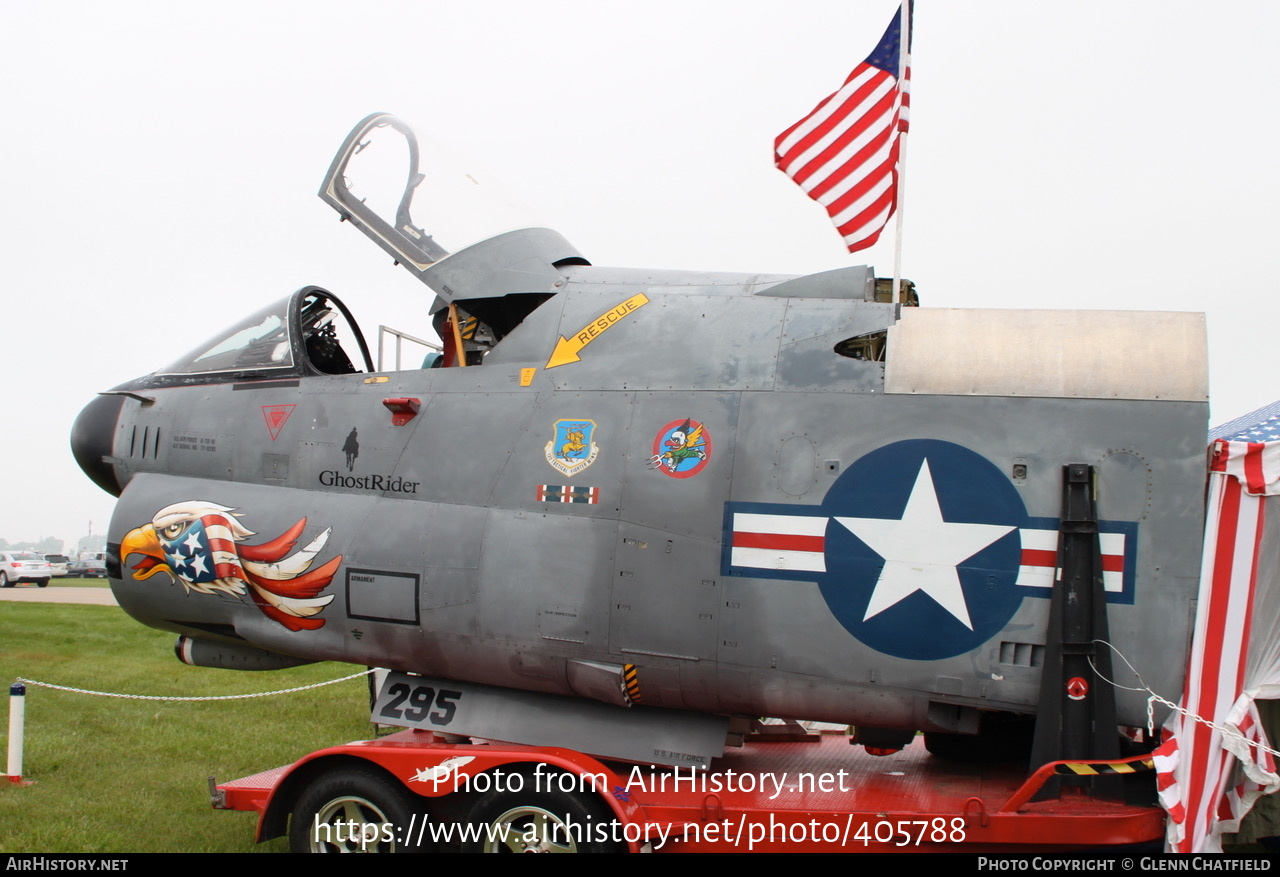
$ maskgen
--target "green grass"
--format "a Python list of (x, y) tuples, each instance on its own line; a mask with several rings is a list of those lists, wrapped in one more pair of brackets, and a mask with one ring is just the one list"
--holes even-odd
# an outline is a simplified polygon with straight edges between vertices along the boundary
[(50, 580), (50, 586), (63, 587), (109, 588), (109, 580), (104, 578), (55, 577)]
[[(35, 784), (19, 787), (0, 780), (0, 852), (241, 852), (287, 849), (283, 838), (257, 847), (253, 842), (255, 814), (211, 810), (205, 777), (228, 780), (292, 761), (314, 749), (371, 736), (366, 681), (359, 679), (296, 694), (222, 702), (156, 702), (97, 697), (27, 686), (24, 776)], [(346, 664), (322, 664), (266, 673), (248, 673), (183, 666), (172, 653), (174, 635), (143, 627), (112, 606), (0, 603), (0, 680), (7, 686), (17, 677), (81, 688), (146, 695), (227, 695), (281, 689), (345, 676), (360, 669)], [(8, 705), (4, 704), (2, 721), (7, 741)]]

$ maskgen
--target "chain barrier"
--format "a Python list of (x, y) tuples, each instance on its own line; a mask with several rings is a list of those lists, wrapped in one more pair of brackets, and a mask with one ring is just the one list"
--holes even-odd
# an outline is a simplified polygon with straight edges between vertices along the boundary
[(1237, 739), (1253, 749), (1265, 751), (1276, 757), (1280, 757), (1280, 751), (1246, 737), (1237, 730), (1216, 724), (1163, 697), (1147, 686), (1141, 675), (1123, 653), (1108, 641), (1094, 639), (1094, 643), (1106, 646), (1123, 661), (1139, 682), (1141, 687), (1136, 688), (1122, 685), (1108, 678), (1099, 672), (1091, 657), (1089, 661), (1090, 666), (1098, 677), (1114, 687), (1130, 691), (1147, 693), (1147, 733), (1155, 737), (1154, 706), (1159, 703), (1195, 722), (1217, 731), (1225, 738)]
[(16, 681), (29, 685), (87, 695), (151, 701), (216, 701), (246, 699), (294, 693), (339, 683), (369, 675), (375, 670), (373, 668), (336, 679), (290, 688), (245, 694), (212, 696), (173, 696), (143, 695), (107, 692), (65, 686), (18, 677)]

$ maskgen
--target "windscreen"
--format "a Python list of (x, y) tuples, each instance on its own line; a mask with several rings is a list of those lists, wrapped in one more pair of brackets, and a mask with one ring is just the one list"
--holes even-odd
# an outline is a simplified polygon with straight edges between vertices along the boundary
[(191, 375), (224, 372), (288, 368), (294, 364), (288, 333), (288, 306), (290, 299), (286, 298), (248, 317), (157, 373), (161, 375)]

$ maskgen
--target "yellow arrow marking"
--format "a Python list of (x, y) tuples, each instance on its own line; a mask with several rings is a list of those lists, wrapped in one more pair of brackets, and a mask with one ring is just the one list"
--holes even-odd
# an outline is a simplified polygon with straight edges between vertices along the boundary
[(580, 351), (612, 326), (650, 301), (644, 293), (638, 293), (603, 314), (589, 323), (571, 338), (560, 336), (552, 353), (544, 368), (549, 369), (557, 366), (580, 361)]

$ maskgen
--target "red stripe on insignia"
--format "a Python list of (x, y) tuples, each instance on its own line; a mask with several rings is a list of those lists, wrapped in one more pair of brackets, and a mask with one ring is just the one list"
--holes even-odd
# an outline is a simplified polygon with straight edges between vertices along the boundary
[(1052, 550), (1038, 549), (1027, 549), (1023, 548), (1021, 558), (1021, 564), (1025, 566), (1050, 567), (1056, 567), (1056, 551)]
[(744, 532), (734, 532), (733, 547), (819, 552), (824, 552), (825, 537), (799, 535)]
[[(1056, 551), (1041, 549), (1022, 549), (1021, 565), (1037, 567), (1056, 567)], [(1124, 558), (1122, 554), (1103, 554), (1101, 558), (1103, 572), (1124, 572)]]

